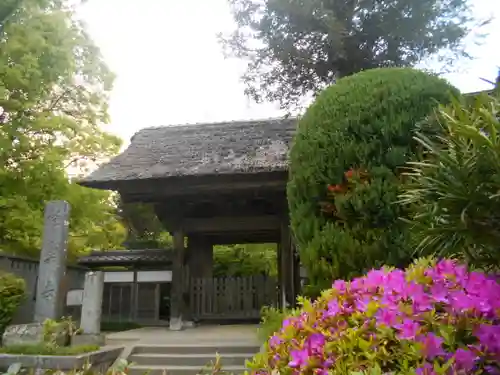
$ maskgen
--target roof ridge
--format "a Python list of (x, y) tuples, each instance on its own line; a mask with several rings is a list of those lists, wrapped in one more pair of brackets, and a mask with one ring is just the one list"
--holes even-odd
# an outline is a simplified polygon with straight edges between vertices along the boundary
[(130, 181), (207, 175), (252, 174), (283, 172), (288, 169), (288, 152), (296, 130), (298, 118), (290, 116), (283, 117), (185, 125), (154, 127), (143, 130), (135, 135), (127, 149), (104, 165), (79, 182), (80, 185), (109, 189)]
[(131, 142), (135, 136), (142, 132), (147, 131), (151, 131), (169, 128), (172, 130), (183, 130), (187, 128), (196, 127), (202, 127), (206, 128), (217, 127), (223, 125), (246, 125), (254, 123), (258, 123), (289, 120), (292, 121), (296, 119), (296, 117), (289, 116), (289, 117), (284, 116), (280, 117), (273, 117), (253, 119), (243, 120), (234, 120), (211, 122), (198, 122), (179, 124), (162, 125), (146, 127), (139, 130), (131, 137)]

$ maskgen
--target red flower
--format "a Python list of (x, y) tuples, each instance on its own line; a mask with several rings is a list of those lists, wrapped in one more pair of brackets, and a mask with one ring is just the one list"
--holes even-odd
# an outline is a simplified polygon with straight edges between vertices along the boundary
[(355, 172), (355, 171), (351, 169), (347, 171), (344, 174), (347, 179), (351, 179), (354, 176)]
[(327, 187), (330, 192), (339, 192), (343, 190), (343, 186), (341, 185), (328, 185), (328, 187)]

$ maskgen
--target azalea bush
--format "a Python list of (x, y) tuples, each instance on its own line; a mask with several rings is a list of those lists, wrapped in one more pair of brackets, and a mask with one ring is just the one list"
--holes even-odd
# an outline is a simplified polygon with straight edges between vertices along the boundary
[(254, 374), (366, 374), (500, 374), (500, 284), (496, 278), (480, 272), (470, 272), (466, 267), (451, 260), (434, 261), (420, 260), (406, 270), (385, 268), (372, 270), (363, 277), (356, 278), (349, 282), (338, 280), (314, 302), (304, 300), (301, 312), (285, 320), (280, 331), (270, 338), (266, 344), (266, 351), (257, 355), (252, 362), (248, 364)]

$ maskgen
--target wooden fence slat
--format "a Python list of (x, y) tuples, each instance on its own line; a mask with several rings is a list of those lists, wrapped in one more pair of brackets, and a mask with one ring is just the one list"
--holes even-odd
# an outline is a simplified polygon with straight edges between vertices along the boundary
[(201, 319), (220, 318), (225, 319), (260, 318), (260, 310), (264, 305), (275, 304), (276, 300), (276, 279), (261, 275), (253, 275), (255, 276), (237, 277), (197, 278), (191, 278), (190, 282), (191, 308), (194, 318)]

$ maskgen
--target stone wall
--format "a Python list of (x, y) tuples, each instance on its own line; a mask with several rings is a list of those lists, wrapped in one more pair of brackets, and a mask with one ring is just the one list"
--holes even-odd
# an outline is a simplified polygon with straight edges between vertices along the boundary
[[(36, 294), (36, 289), (38, 274), (39, 261), (6, 254), (0, 252), (0, 271), (8, 272), (24, 279), (26, 283), (27, 295), (25, 300), (18, 310), (14, 318), (13, 324), (22, 324), (32, 322), (34, 317)], [(66, 296), (67, 291), (75, 289), (83, 289), (85, 276), (87, 269), (80, 267), (68, 266), (67, 271), (62, 284), (63, 291), (62, 295)], [(78, 313), (74, 309), (68, 310), (65, 305), (66, 303), (65, 298), (61, 303), (66, 316), (70, 310), (72, 315)], [(79, 316), (74, 316), (76, 321)]]

